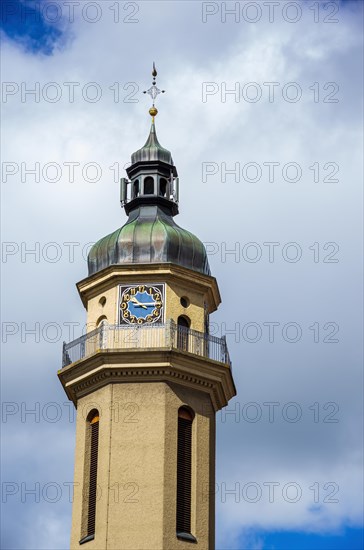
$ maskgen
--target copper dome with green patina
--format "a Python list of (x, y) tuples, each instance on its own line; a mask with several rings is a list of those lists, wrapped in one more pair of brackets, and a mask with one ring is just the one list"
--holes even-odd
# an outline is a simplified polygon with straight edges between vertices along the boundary
[(88, 266), (90, 275), (112, 265), (147, 263), (173, 263), (209, 275), (210, 271), (206, 251), (202, 242), (190, 232), (178, 226), (170, 215), (165, 212), (157, 205), (145, 205), (132, 211), (125, 225), (99, 241), (92, 248), (88, 257)]

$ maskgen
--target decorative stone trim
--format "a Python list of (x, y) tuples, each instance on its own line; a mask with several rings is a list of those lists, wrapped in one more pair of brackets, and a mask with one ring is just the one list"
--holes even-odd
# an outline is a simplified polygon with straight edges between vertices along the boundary
[(175, 351), (155, 351), (146, 353), (145, 350), (131, 353), (120, 352), (119, 350), (104, 350), (60, 370), (58, 375), (69, 398), (77, 406), (78, 399), (110, 383), (171, 382), (185, 386), (194, 388), (210, 395), (211, 400), (216, 411), (227, 405), (228, 402), (236, 393), (230, 367), (195, 356), (191, 357), (186, 353)]
[(86, 308), (89, 299), (99, 295), (118, 284), (124, 282), (126, 278), (128, 283), (133, 281), (133, 278), (139, 282), (150, 279), (150, 276), (157, 277), (163, 277), (164, 282), (182, 282), (189, 287), (194, 288), (199, 287), (203, 290), (208, 291), (211, 310), (210, 312), (215, 311), (221, 302), (221, 298), (215, 277), (197, 272), (188, 268), (169, 263), (149, 264), (124, 264), (107, 267), (100, 271), (80, 281), (77, 286), (81, 299)]

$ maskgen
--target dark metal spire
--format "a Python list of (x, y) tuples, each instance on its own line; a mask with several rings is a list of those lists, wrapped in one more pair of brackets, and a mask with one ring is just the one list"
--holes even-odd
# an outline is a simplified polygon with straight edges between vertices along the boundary
[(146, 142), (142, 148), (137, 151), (133, 153), (131, 159), (133, 164), (137, 162), (148, 161), (155, 161), (159, 160), (171, 165), (173, 165), (173, 161), (172, 159), (171, 152), (163, 147), (161, 145), (158, 140), (156, 132), (155, 124), (153, 119), (151, 127), (150, 133)]
[(145, 145), (133, 153), (131, 157), (131, 165), (126, 169), (129, 180), (121, 178), (120, 201), (127, 214), (143, 205), (157, 205), (173, 216), (178, 215), (179, 189), (179, 182), (177, 170), (170, 151), (161, 146), (157, 137), (155, 125), (155, 117), (158, 112), (155, 106), (155, 98), (165, 90), (159, 90), (156, 84), (157, 71), (154, 62), (152, 73), (153, 79), (151, 88), (143, 92), (152, 96), (153, 104), (149, 111), (152, 119), (150, 131)]

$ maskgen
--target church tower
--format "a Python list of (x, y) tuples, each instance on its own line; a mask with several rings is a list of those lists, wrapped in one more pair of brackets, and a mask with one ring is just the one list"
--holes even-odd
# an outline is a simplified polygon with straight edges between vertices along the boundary
[(206, 550), (214, 550), (215, 543), (215, 415), (236, 393), (225, 339), (209, 335), (209, 315), (217, 309), (221, 301), (216, 279), (211, 276), (206, 251), (201, 241), (173, 221), (179, 209), (179, 179), (171, 154), (159, 144), (155, 126), (155, 98), (160, 92), (156, 85), (156, 71), (153, 65), (153, 82), (148, 92), (153, 99), (151, 129), (145, 145), (133, 154), (126, 178), (121, 179), (121, 204), (129, 218), (124, 225), (95, 244), (88, 255), (88, 276), (76, 285), (87, 314), (88, 333), (63, 347), (63, 366), (58, 375), (66, 393), (77, 409), (73, 512), (72, 519), (71, 549), (101, 550), (190, 550), (191, 546)]

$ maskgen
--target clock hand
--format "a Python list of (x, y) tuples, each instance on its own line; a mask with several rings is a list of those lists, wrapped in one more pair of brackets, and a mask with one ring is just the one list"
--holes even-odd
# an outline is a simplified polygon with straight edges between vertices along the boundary
[(147, 309), (148, 306), (155, 306), (155, 302), (147, 303), (143, 303), (139, 301), (134, 297), (131, 297), (130, 300), (132, 302), (137, 306), (142, 308)]
[(138, 301), (135, 297), (131, 297), (130, 300), (132, 302), (137, 305), (137, 306), (142, 307), (145, 309), (147, 309), (147, 306)]

